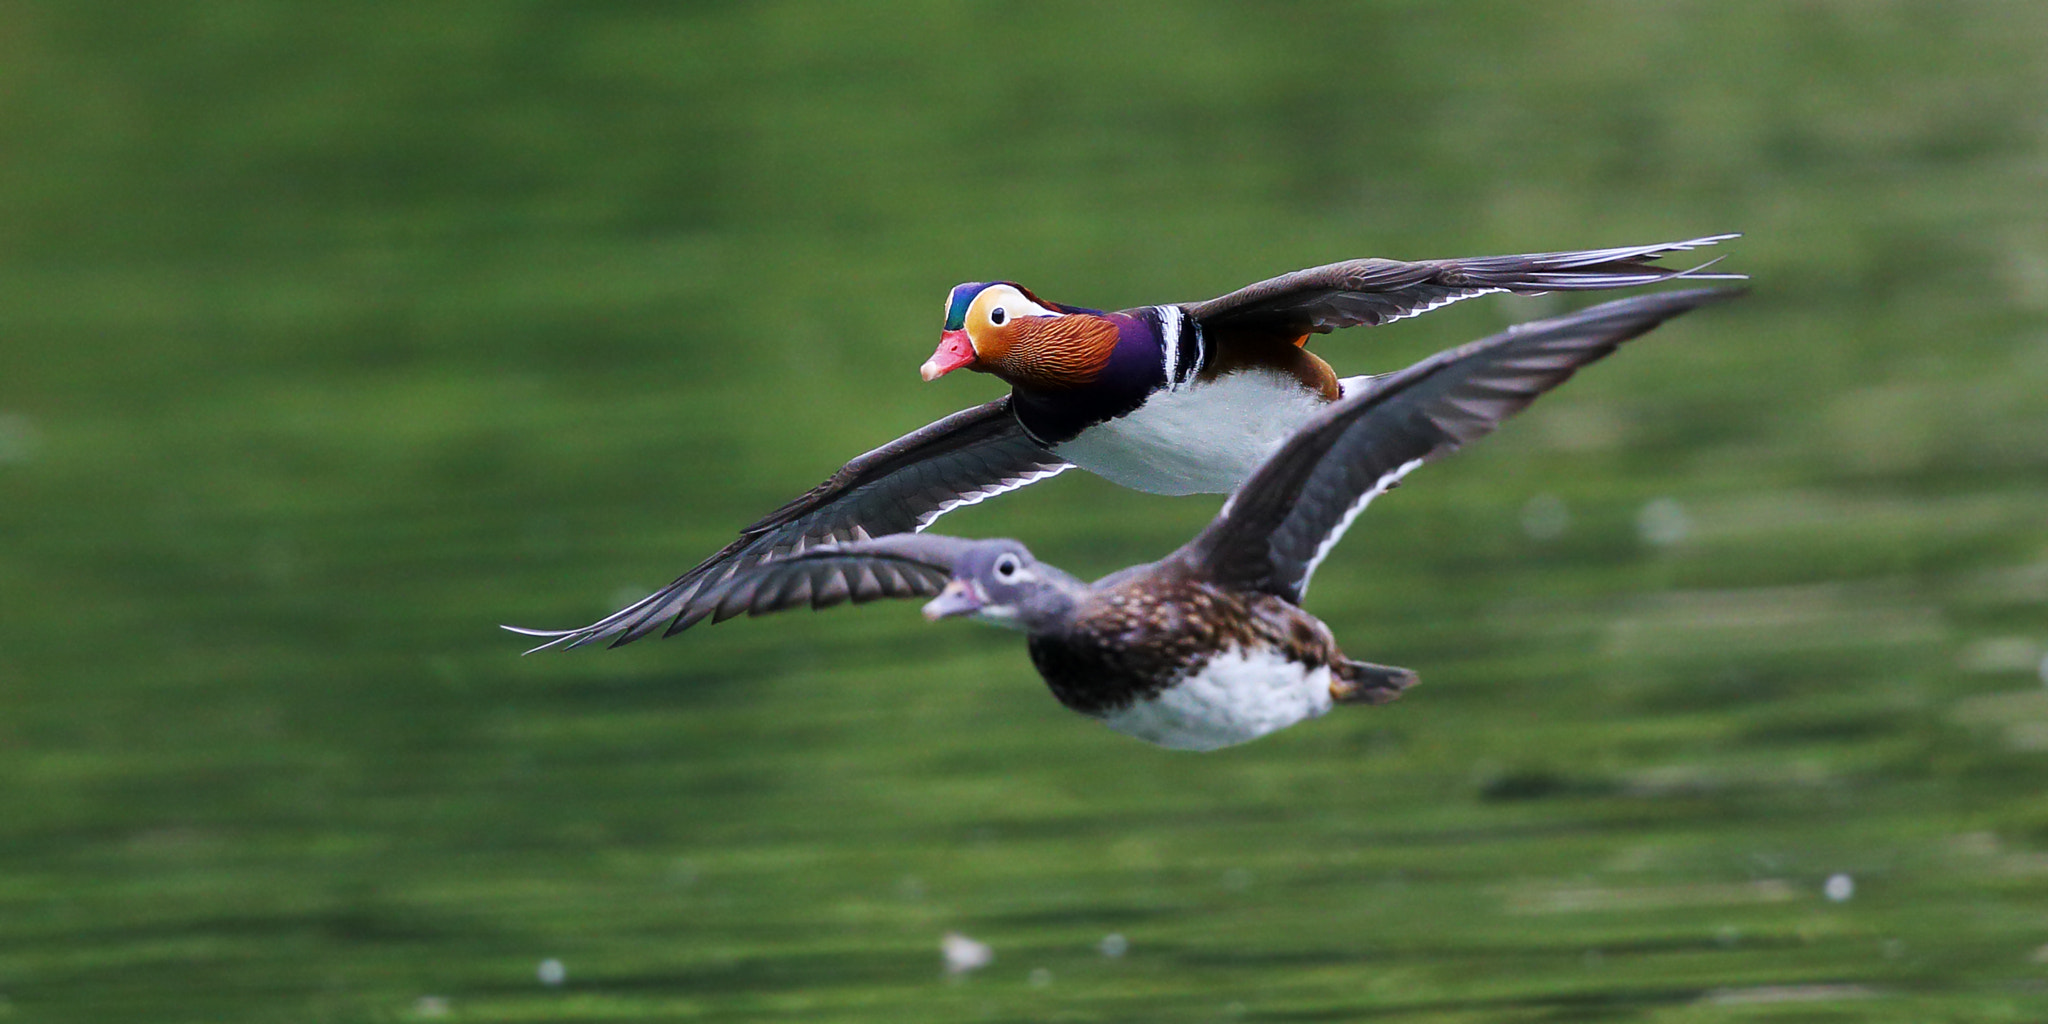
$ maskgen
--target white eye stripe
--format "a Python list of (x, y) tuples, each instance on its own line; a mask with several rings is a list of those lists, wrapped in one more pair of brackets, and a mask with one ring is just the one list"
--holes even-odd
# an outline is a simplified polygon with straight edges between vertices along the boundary
[[(1058, 312), (1033, 301), (1016, 288), (1006, 285), (996, 285), (984, 293), (991, 305), (986, 317), (995, 326), (1019, 317), (1056, 316)], [(999, 310), (1002, 318), (997, 316)]]

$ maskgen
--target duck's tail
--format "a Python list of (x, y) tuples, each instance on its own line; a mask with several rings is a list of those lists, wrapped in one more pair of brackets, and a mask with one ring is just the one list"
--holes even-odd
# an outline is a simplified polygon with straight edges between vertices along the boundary
[(1410, 669), (1346, 659), (1333, 665), (1332, 697), (1339, 703), (1386, 704), (1398, 698), (1418, 681), (1418, 675)]

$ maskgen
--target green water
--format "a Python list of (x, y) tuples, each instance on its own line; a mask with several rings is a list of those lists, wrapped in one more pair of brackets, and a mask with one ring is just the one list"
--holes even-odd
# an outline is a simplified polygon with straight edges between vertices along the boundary
[[(28, 1021), (764, 1020), (961, 1021), (2031, 1021), (2048, 1017), (2048, 433), (2048, 8), (2013, 3), (1128, 6), (247, 2), (0, 5), (0, 1019)], [(1371, 509), (1322, 569), (1309, 603), (1356, 656), (1416, 667), (1424, 684), (1387, 709), (1354, 709), (1206, 757), (1154, 750), (1061, 710), (1032, 675), (1016, 637), (887, 606), (728, 624), (662, 643), (525, 658), (496, 622), (574, 626), (659, 583), (858, 451), (1000, 390), (986, 377), (917, 381), (951, 284), (1004, 276), (1060, 301), (1110, 307), (1207, 297), (1284, 270), (1356, 255), (1450, 256), (1656, 241), (1725, 230), (1756, 294), (1665, 327)], [(952, 533), (1020, 536), (1048, 559), (1090, 576), (1169, 551), (1214, 513), (1216, 499), (1145, 497), (1072, 474), (946, 518)], [(1579, 300), (1476, 301), (1414, 321), (1317, 342), (1342, 372), (1374, 372)], [(949, 930), (990, 944), (992, 965), (949, 980), (938, 951)]]

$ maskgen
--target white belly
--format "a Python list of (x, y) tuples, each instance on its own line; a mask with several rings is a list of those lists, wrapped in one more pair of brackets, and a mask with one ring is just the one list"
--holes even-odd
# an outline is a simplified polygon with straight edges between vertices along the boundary
[(1215, 656), (1195, 673), (1157, 696), (1105, 715), (1103, 719), (1113, 730), (1172, 749), (1207, 750), (1243, 743), (1308, 718), (1321, 716), (1333, 706), (1328, 667), (1309, 669), (1266, 649), (1245, 653), (1233, 647)]
[(1304, 422), (1327, 405), (1318, 396), (1305, 391), (1293, 377), (1268, 372), (1246, 371), (1228, 374), (1205, 384), (1155, 394), (1133, 413), (1092, 427), (1052, 450), (1063, 459), (1122, 486), (1157, 494), (1227, 493), (1235, 489)]

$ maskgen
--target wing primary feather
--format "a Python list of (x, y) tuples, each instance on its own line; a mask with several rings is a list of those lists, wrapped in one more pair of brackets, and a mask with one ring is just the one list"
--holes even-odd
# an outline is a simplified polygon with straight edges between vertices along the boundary
[(845, 569), (841, 568), (827, 573), (824, 581), (813, 587), (812, 604), (813, 609), (828, 608), (853, 599), (853, 592), (847, 581)]
[(749, 614), (758, 615), (799, 606), (805, 606), (815, 609), (821, 607), (817, 599), (814, 575), (798, 571), (794, 571), (788, 574), (791, 578), (769, 605), (757, 601), (749, 608)]
[[(671, 636), (689, 629), (713, 613), (717, 607), (714, 603), (694, 604), (676, 615), (662, 635)], [(614, 641), (608, 646), (615, 647), (620, 646), (630, 641), (631, 637), (623, 637)]]
[(853, 579), (853, 592), (857, 602), (865, 603), (885, 596), (883, 585), (877, 575), (875, 566), (870, 563), (857, 563), (847, 571), (856, 575)]

